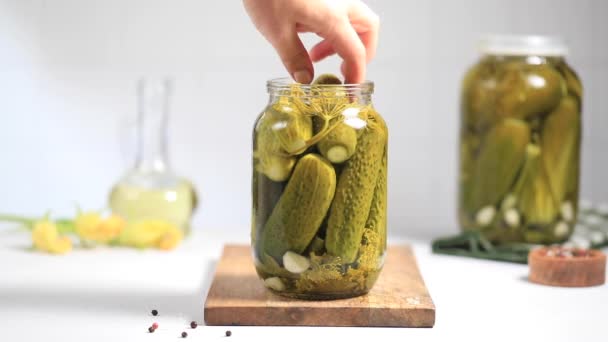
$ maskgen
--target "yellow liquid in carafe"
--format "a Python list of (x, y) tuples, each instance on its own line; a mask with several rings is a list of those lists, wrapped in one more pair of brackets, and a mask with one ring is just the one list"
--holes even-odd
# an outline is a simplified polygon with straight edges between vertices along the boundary
[(119, 184), (114, 187), (110, 196), (110, 207), (113, 213), (120, 215), (130, 222), (146, 219), (162, 220), (170, 222), (183, 230), (185, 234), (189, 233), (191, 216), (196, 204), (196, 197), (192, 186), (187, 181), (178, 181), (175, 186), (154, 188), (148, 188), (127, 184)]

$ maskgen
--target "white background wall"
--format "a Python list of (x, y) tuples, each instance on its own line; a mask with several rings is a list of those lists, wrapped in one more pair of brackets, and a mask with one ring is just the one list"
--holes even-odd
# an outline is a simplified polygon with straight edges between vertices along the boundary
[[(37, 215), (51, 208), (58, 214), (71, 214), (76, 201), (86, 208), (104, 207), (109, 188), (129, 165), (129, 128), (135, 112), (134, 81), (141, 75), (171, 74), (176, 81), (171, 126), (171, 157), (175, 170), (193, 180), (204, 200), (196, 219), (197, 230), (233, 229), (234, 234), (246, 234), (249, 228), (251, 135), (253, 121), (266, 102), (265, 80), (286, 74), (273, 50), (255, 30), (238, 1), (168, 0), (52, 0), (0, 0), (0, 211)], [(608, 200), (608, 134), (608, 20), (608, 1), (505, 0), (426, 1), (380, 0), (367, 2), (382, 18), (379, 53), (368, 69), (368, 77), (377, 83), (375, 103), (390, 127), (389, 225), (392, 233), (414, 236), (429, 236), (456, 232), (455, 209), (459, 81), (465, 69), (476, 60), (475, 41), (480, 33), (501, 32), (554, 34), (564, 36), (571, 48), (570, 64), (579, 72), (585, 86), (582, 196), (595, 200)], [(319, 64), (318, 71), (337, 72), (338, 61), (334, 59)], [(306, 36), (308, 45), (316, 39)]]

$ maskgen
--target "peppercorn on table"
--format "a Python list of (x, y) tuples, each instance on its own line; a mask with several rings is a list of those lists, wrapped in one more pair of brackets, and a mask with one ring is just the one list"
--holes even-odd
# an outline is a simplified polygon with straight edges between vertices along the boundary
[[(145, 251), (106, 248), (84, 251), (77, 250), (67, 256), (52, 256), (29, 251), (30, 241), (28, 235), (2, 227), (0, 235), (0, 341), (167, 341), (182, 340), (182, 332), (188, 333), (185, 340), (202, 341), (318, 341), (395, 340), (410, 341), (487, 341), (540, 340), (547, 341), (602, 340), (608, 315), (608, 287), (572, 288), (558, 288), (532, 284), (527, 281), (528, 267), (523, 265), (431, 254), (428, 241), (415, 241), (396, 236), (389, 237), (389, 245), (407, 243), (412, 245), (419, 267), (437, 310), (435, 325), (432, 329), (383, 328), (281, 327), (238, 327), (204, 326), (203, 304), (224, 243), (248, 243), (247, 232), (220, 235), (221, 229), (194, 229), (192, 236), (173, 252)], [(149, 334), (148, 329), (156, 321), (159, 327)], [(195, 330), (189, 326), (192, 320), (199, 324)], [(151, 310), (158, 310), (158, 316), (151, 315)]]

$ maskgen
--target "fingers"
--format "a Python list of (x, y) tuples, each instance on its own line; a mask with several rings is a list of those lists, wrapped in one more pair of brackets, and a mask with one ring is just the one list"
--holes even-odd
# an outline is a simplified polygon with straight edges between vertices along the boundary
[[(328, 40), (323, 40), (312, 47), (309, 53), (311, 60), (315, 63), (335, 54), (337, 53), (334, 48)], [(377, 35), (369, 31), (358, 34), (366, 50), (366, 62), (370, 62), (375, 56), (376, 49), (377, 43)]]
[(348, 13), (351, 22), (355, 30), (360, 37), (366, 49), (366, 58), (367, 62), (371, 61), (374, 57), (376, 52), (380, 21), (378, 15), (373, 12), (366, 4), (360, 1), (354, 1), (349, 8)]
[(296, 30), (298, 33), (313, 32), (314, 32), (313, 28), (305, 24), (301, 23), (296, 23)]
[[(364, 81), (366, 64), (374, 58), (376, 52), (379, 27), (379, 17), (368, 7), (363, 2), (357, 1), (352, 1), (346, 10), (345, 17), (334, 16), (330, 23), (326, 21), (321, 25), (322, 29), (317, 33), (325, 39), (314, 46), (310, 51), (310, 57), (313, 62), (317, 62), (336, 53), (343, 59), (342, 70), (346, 83), (359, 83)], [(310, 27), (306, 27), (306, 31), (310, 31)]]
[(353, 27), (346, 20), (335, 27), (334, 35), (326, 38), (333, 47), (336, 53), (343, 59), (344, 67), (343, 75), (345, 79), (345, 83), (360, 83), (364, 81), (366, 64), (366, 49)]
[[(276, 50), (287, 70), (296, 81), (302, 83), (310, 83), (315, 75), (312, 63), (337, 53), (343, 60), (342, 68), (346, 83), (362, 83), (365, 78), (366, 64), (375, 56), (379, 23), (378, 16), (362, 2), (357, 0), (330, 1), (316, 0), (285, 1), (281, 0), (243, 0), (247, 11), (257, 28), (270, 42)], [(312, 48), (309, 55), (297, 34), (302, 32), (313, 32), (325, 39)]]
[(366, 62), (370, 62), (375, 56), (377, 44), (377, 34), (369, 31), (368, 32), (360, 33), (359, 36), (362, 42), (365, 47), (366, 53)]
[(284, 35), (272, 41), (271, 42), (277, 51), (285, 67), (295, 81), (299, 83), (307, 84), (312, 82), (314, 74), (312, 62), (306, 49), (295, 30), (292, 33)]
[(330, 42), (326, 40), (322, 40), (322, 41), (318, 43), (310, 50), (309, 54), (312, 62), (317, 62), (336, 53), (335, 49), (333, 47)]

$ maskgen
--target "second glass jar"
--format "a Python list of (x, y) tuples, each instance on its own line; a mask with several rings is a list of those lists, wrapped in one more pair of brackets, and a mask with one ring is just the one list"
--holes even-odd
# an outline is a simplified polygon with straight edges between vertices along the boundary
[(385, 122), (372, 106), (373, 82), (343, 86), (337, 78), (324, 75), (311, 85), (292, 84), (287, 78), (268, 81), (269, 104), (255, 122), (253, 137), (253, 179), (252, 244), (256, 268), (266, 287), (281, 295), (305, 299), (328, 299), (352, 297), (367, 293), (375, 282), (382, 268), (386, 246), (387, 162), (388, 131)]
[(554, 243), (564, 241), (572, 232), (576, 219), (578, 205), (582, 96), (582, 85), (576, 74), (565, 61), (566, 46), (557, 38), (533, 36), (496, 36), (484, 40), (481, 45), (482, 59), (467, 72), (463, 82), (461, 108), (460, 154), (460, 186), (459, 213), (460, 225), (465, 230), (479, 230), (489, 239), (496, 242)]

